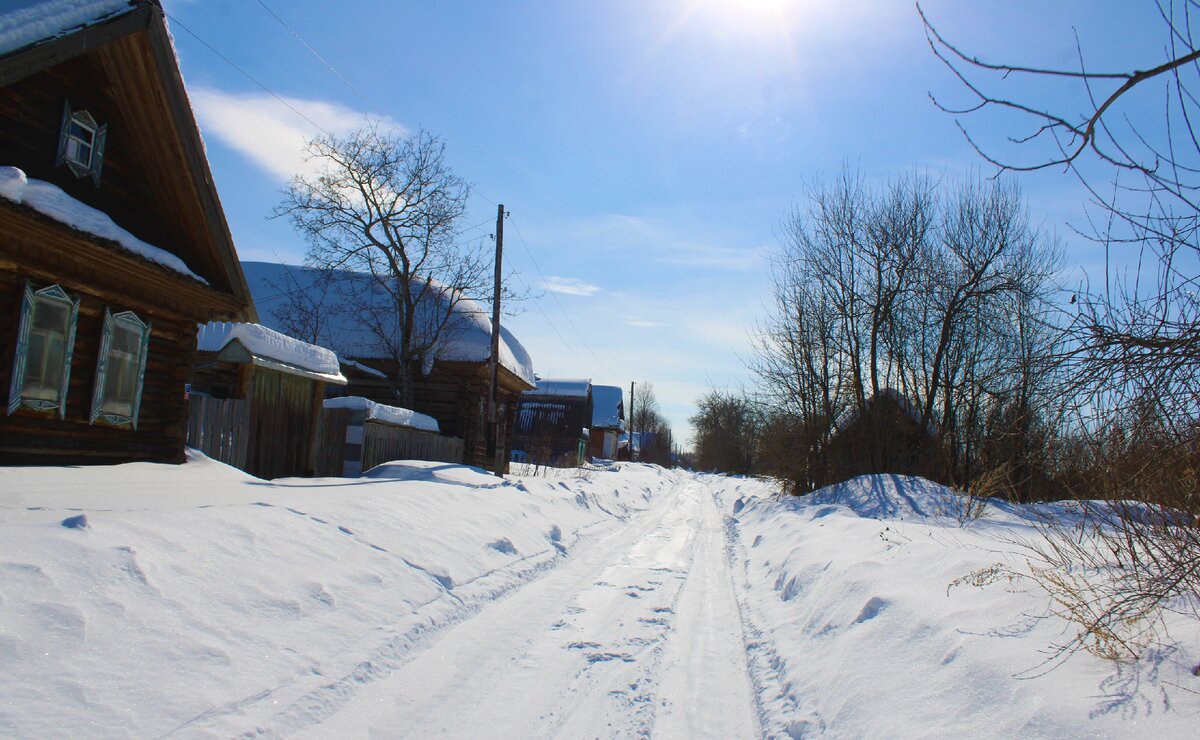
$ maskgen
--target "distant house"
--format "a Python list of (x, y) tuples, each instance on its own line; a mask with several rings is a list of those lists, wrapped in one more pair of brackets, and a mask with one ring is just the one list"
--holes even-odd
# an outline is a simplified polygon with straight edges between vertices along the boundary
[(536, 388), (521, 394), (518, 404), (517, 417), (512, 444), (514, 459), (518, 458), (537, 464), (568, 467), (580, 464), (586, 454), (587, 432), (592, 422), (592, 387), (589, 379), (537, 379)]
[(937, 472), (937, 431), (934, 424), (923, 419), (919, 410), (907, 397), (889, 387), (868, 400), (861, 414), (857, 409), (847, 412), (837, 419), (825, 454), (830, 482), (837, 482), (861, 475), (879, 473), (893, 473), (933, 478)]
[(22, 2), (0, 8), (0, 314), (10, 328), (0, 341), (0, 392), (7, 396), (0, 417), (0, 462), (30, 464), (116, 463), (135, 460), (182, 463), (187, 413), (185, 394), (196, 344), (197, 324), (213, 320), (253, 320), (254, 312), (177, 65), (162, 9), (156, 3), (121, 0)]
[(257, 324), (213, 322), (200, 327), (192, 391), (219, 399), (241, 399), (248, 404), (246, 455), (243, 470), (263, 479), (296, 476), (310, 476), (316, 473), (317, 436), (327, 384), (345, 386), (346, 378), (340, 373), (338, 359), (332, 351), (294, 339)]
[(592, 385), (592, 424), (590, 430), (589, 453), (592, 458), (617, 460), (619, 436), (625, 431), (625, 419), (622, 388), (613, 386)]
[[(490, 468), (493, 462), (487, 453), (488, 434), (487, 405), (492, 324), (488, 313), (472, 300), (460, 300), (454, 307), (452, 325), (426, 362), (415, 388), (411, 409), (436, 419), (443, 434), (464, 440), (463, 463)], [(333, 348), (346, 363), (342, 368), (348, 380), (345, 394), (360, 396), (385, 405), (400, 405), (390, 379), (396, 376), (397, 365), (376, 334), (365, 329), (355, 317), (330, 313), (320, 329), (317, 343)], [(321, 273), (308, 268), (250, 261), (242, 264), (264, 324), (283, 332), (288, 308), (288, 290), (320, 292)], [(497, 443), (504, 460), (509, 460), (511, 434), (515, 422), (517, 402), (522, 392), (536, 388), (530, 355), (511, 332), (500, 327), (497, 411), (501, 433)], [(353, 273), (336, 273), (331, 290), (359, 291), (371, 277)], [(387, 306), (381, 306), (380, 315), (387, 315)]]

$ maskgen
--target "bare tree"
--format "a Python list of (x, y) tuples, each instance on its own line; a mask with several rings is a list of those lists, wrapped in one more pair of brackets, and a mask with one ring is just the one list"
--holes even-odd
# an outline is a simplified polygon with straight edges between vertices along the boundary
[(641, 435), (640, 461), (668, 466), (671, 464), (672, 442), (672, 430), (667, 420), (661, 413), (652, 382), (642, 380), (637, 386), (637, 391), (634, 397), (629, 417), (631, 430)]
[[(1080, 625), (1080, 633), (1064, 650), (1086, 647), (1102, 655), (1136, 657), (1157, 635), (1155, 628), (1165, 611), (1183, 608), (1196, 615), (1200, 598), (1200, 554), (1195, 516), (1200, 513), (1196, 459), (1200, 430), (1200, 163), (1200, 137), (1195, 125), (1200, 109), (1200, 49), (1195, 41), (1200, 5), (1193, 0), (1161, 0), (1146, 7), (1162, 21), (1164, 52), (1128, 70), (1098, 70), (1077, 39), (1078, 67), (1053, 68), (983, 60), (956, 46), (922, 13), (930, 48), (952, 73), (971, 101), (958, 108), (934, 98), (940, 108), (959, 117), (959, 128), (982, 158), (1002, 172), (1062, 169), (1074, 175), (1090, 198), (1086, 222), (1078, 231), (1104, 249), (1106, 265), (1102, 284), (1084, 283), (1070, 301), (1072, 345), (1064, 353), (1076, 382), (1063, 386), (1063, 399), (1076, 410), (1075, 434), (1056, 449), (1062, 480), (1082, 499), (1108, 499), (1099, 514), (1072, 528), (1051, 526), (1035, 553), (1039, 564), (1033, 575), (1060, 606), (1062, 614)], [(979, 136), (971, 124), (983, 117), (1022, 127), (1004, 139), (989, 141)], [(1019, 85), (1023, 81), (1042, 82), (1042, 97)], [(1088, 104), (1082, 112), (1065, 107), (1081, 95)]]
[[(841, 414), (863, 417), (872, 399), (891, 388), (905, 398), (925, 425), (938, 428), (944, 459), (939, 475), (964, 485), (980, 470), (985, 421), (1015, 388), (1024, 388), (1031, 415), (1034, 392), (1043, 387), (1030, 381), (1036, 369), (1019, 358), (1036, 355), (1046, 337), (1024, 329), (1035, 316), (1040, 318), (1057, 264), (1052, 241), (1028, 224), (1019, 192), (1010, 182), (969, 182), (950, 191), (920, 175), (908, 175), (873, 191), (845, 172), (830, 185), (811, 187), (807, 209), (795, 211), (786, 223), (783, 245), (773, 264), (775, 311), (760, 330), (751, 368), (758, 375), (764, 428), (763, 465), (802, 492), (827, 483), (825, 451)], [(870, 428), (860, 455), (882, 470), (890, 440), (887, 430)], [(1012, 352), (1023, 340), (1025, 353), (1017, 358)], [(790, 436), (788, 444), (778, 444), (777, 435)]]
[(734, 474), (749, 474), (754, 473), (758, 438), (758, 419), (752, 403), (748, 399), (732, 393), (713, 390), (697, 401), (697, 414), (690, 418), (694, 432), (694, 463), (698, 468)]
[(335, 338), (329, 335), (330, 325), (336, 322), (338, 315), (345, 309), (336, 289), (336, 272), (328, 269), (305, 268), (312, 280), (301, 281), (291, 270), (284, 270), (279, 281), (268, 280), (267, 284), (283, 299), (270, 310), (275, 323), (285, 334), (309, 343), (324, 346), (331, 344), (330, 349), (340, 351)]
[(465, 300), (483, 296), (491, 283), (491, 259), (482, 247), (458, 243), (469, 187), (445, 162), (443, 142), (423, 131), (405, 138), (372, 125), (344, 137), (322, 135), (309, 142), (308, 155), (318, 166), (318, 175), (295, 177), (275, 214), (287, 216), (309, 244), (307, 263), (317, 269), (339, 271), (338, 287), (356, 324), (369, 332), (378, 350), (395, 361), (390, 376), (402, 405), (412, 403), (414, 379), (429, 368), (457, 325), (456, 308)]
[[(1136, 398), (1150, 384), (1175, 418), (1198, 419), (1196, 399), (1200, 394), (1200, 292), (1197, 287), (1200, 235), (1200, 139), (1194, 124), (1200, 111), (1196, 95), (1200, 72), (1195, 26), (1200, 20), (1194, 0), (1167, 0), (1147, 6), (1163, 20), (1165, 54), (1129, 71), (1096, 70), (1087, 63), (1084, 49), (1077, 43), (1079, 63), (1077, 68), (1051, 68), (985, 61), (955, 46), (922, 14), (930, 47), (966, 90), (971, 102), (955, 108), (935, 98), (938, 107), (959, 117), (958, 126), (981, 157), (1001, 171), (1068, 170), (1083, 184), (1093, 206), (1080, 233), (1104, 247), (1107, 264), (1103, 284), (1081, 286), (1074, 302), (1078, 389), (1103, 396), (1121, 387), (1124, 399)], [(1014, 118), (1027, 125), (1003, 141), (988, 141), (971, 132), (970, 121), (986, 116)], [(1040, 98), (1013, 88), (1023, 80), (1038, 80), (1055, 85)], [(1076, 100), (1080, 92), (1091, 105), (1083, 111), (1063, 110), (1062, 100)]]

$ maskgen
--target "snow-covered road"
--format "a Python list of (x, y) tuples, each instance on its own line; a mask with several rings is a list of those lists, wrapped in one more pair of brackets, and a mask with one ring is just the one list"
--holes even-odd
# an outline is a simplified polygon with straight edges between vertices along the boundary
[(800, 498), (780, 497), (771, 481), (698, 474), (635, 463), (498, 478), (465, 466), (407, 461), (388, 463), (359, 478), (259, 480), (195, 454), (186, 466), (135, 464), (89, 468), (9, 468), (0, 479), (0, 737), (76, 738), (391, 737), (1191, 737), (1200, 708), (1195, 691), (1200, 625), (1181, 611), (1167, 626), (1171, 634), (1136, 663), (1114, 664), (1083, 652), (1046, 672), (1046, 651), (1072, 630), (1030, 580), (972, 586), (977, 574), (1023, 563), (1018, 537), (1036, 537), (1045, 517), (1071, 517), (1072, 504), (1016, 505), (994, 500), (973, 522), (956, 516), (962, 497), (932, 482), (898, 476), (865, 476)]
[(560, 736), (750, 737), (758, 735), (757, 717), (746, 672), (746, 653), (726, 555), (725, 530), (711, 492), (702, 481), (688, 477), (657, 498), (652, 508), (580, 549), (569, 561), (507, 597), (488, 604), (473, 617), (439, 634), (428, 647), (387, 677), (362, 688), (332, 716), (306, 730), (313, 737), (362, 735), (443, 737)]

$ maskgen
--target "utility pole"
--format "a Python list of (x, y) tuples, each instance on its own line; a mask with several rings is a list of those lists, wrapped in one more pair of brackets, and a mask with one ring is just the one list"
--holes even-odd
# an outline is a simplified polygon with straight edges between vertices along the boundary
[(504, 446), (501, 442), (500, 418), (497, 412), (500, 324), (503, 235), (504, 207), (501, 203), (498, 207), (495, 238), (495, 261), (491, 344), (489, 364), (489, 373), (490, 379), (487, 411), (488, 423), (488, 452), (493, 458), (493, 471), (498, 478), (503, 476), (506, 462), (503, 458)]
[(635, 462), (634, 453), (635, 449), (634, 444), (634, 394), (635, 382), (631, 381), (630, 394), (629, 425), (629, 445), (630, 461)]

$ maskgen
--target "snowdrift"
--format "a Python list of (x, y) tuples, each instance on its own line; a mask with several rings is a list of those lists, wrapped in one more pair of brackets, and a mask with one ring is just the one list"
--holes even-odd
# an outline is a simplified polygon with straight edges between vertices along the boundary
[(979, 519), (963, 522), (955, 515), (963, 499), (949, 489), (917, 477), (881, 475), (860, 477), (801, 497), (781, 497), (765, 483), (726, 481), (723, 492), (738, 569), (752, 670), (759, 693), (765, 733), (781, 736), (890, 737), (1179, 737), (1200, 709), (1193, 693), (1171, 689), (1171, 684), (1193, 690), (1198, 686), (1189, 669), (1199, 661), (1196, 620), (1184, 618), (1170, 624), (1174, 644), (1156, 648), (1141, 663), (1118, 666), (1081, 652), (1060, 665), (1050, 647), (1067, 641), (1075, 626), (1052, 614), (1049, 598), (1031, 582), (1000, 582), (982, 589), (970, 584), (967, 577), (998, 562), (1020, 568), (1027, 556), (1019, 541), (1039, 537), (1035, 524), (1050, 516), (1078, 517), (1079, 507), (1063, 503), (1025, 507), (990, 500)]
[(475, 469), (438, 463), (391, 463), (357, 479), (283, 479), (266, 483), (193, 452), (184, 466), (133, 464), (108, 467), (6, 469), (0, 487), (0, 724), (3, 737), (71, 737), (193, 735), (230, 736), (270, 708), (293, 703), (317, 715), (335, 711), (345, 687), (369, 682), (384, 674), (431, 630), (464, 618), (553, 565), (591, 533), (616, 525), (648, 505), (650, 487), (624, 482), (500, 480)]

